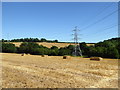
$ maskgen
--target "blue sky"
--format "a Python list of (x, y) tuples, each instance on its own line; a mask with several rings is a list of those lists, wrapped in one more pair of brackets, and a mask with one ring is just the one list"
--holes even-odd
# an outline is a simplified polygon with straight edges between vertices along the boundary
[[(76, 25), (79, 29), (80, 30), (79, 35), (80, 33), (79, 37), (82, 38), (78, 41), (83, 42), (98, 42), (107, 39), (115, 37), (117, 37), (118, 33), (118, 27), (117, 29), (118, 21), (118, 12), (116, 12), (111, 15), (110, 15), (111, 13), (118, 9), (117, 4), (117, 2), (69, 2), (15, 2), (5, 2), (1, 5), (3, 5), (2, 10), (2, 24), (3, 28), (2, 30), (3, 38), (5, 39), (24, 38), (30, 38), (28, 37), (37, 38), (45, 38), (50, 40), (54, 40), (56, 39), (60, 41), (72, 41), (73, 36), (72, 35), (72, 31)], [(108, 15), (109, 15), (111, 16), (105, 17)]]

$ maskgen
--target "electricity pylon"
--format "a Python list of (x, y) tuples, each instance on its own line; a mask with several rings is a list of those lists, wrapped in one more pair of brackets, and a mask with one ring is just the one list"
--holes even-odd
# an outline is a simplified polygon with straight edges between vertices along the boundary
[(80, 48), (80, 46), (78, 41), (79, 40), (78, 33), (78, 32), (81, 30), (77, 29), (77, 25), (73, 31), (74, 33), (73, 32), (74, 39), (73, 37), (74, 42), (75, 46), (74, 44), (73, 56), (82, 56), (82, 52)]

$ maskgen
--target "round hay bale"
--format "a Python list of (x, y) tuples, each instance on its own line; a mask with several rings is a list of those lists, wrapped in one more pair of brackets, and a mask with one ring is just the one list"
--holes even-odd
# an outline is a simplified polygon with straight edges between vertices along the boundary
[(41, 57), (47, 57), (49, 55), (41, 55)]
[(21, 56), (24, 56), (26, 54), (22, 53)]
[(70, 56), (63, 56), (63, 59), (70, 59)]
[(41, 55), (41, 57), (44, 57), (44, 55)]
[(99, 57), (90, 57), (90, 61), (91, 60), (99, 61), (104, 59), (100, 57)]

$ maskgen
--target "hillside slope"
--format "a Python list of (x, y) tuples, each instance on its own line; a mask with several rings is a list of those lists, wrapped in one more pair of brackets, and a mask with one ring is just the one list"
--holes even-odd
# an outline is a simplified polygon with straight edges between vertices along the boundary
[[(58, 48), (63, 47), (70, 45), (75, 45), (72, 43), (54, 43), (42, 42), (35, 42), (38, 43), (40, 45), (41, 45), (45, 46), (49, 48), (53, 46), (57, 46)], [(22, 42), (9, 42), (15, 44), (15, 46), (19, 47), (20, 46)], [(93, 45), (95, 44), (87, 44), (88, 46)], [(6, 43), (8, 43), (7, 41)]]

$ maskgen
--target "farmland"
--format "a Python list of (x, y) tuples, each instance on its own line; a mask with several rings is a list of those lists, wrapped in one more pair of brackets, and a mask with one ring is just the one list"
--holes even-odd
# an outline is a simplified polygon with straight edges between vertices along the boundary
[(63, 59), (62, 56), (50, 56), (42, 57), (39, 55), (29, 55), (21, 56), (21, 54), (5, 53), (0, 53), (1, 56), (2, 54), (2, 87), (5, 88), (118, 88), (118, 60), (116, 59), (104, 59), (101, 61), (92, 61), (88, 58), (72, 57), (68, 59)]
[[(63, 47), (70, 45), (74, 45), (74, 43), (54, 43), (42, 42), (37, 42), (37, 44), (45, 46), (49, 48), (53, 46), (57, 46), (58, 48)], [(20, 46), (22, 42), (9, 42), (16, 45), (15, 46), (19, 47)], [(93, 45), (92, 46), (95, 44), (87, 44), (87, 46)], [(6, 43), (8, 43), (7, 41)]]

